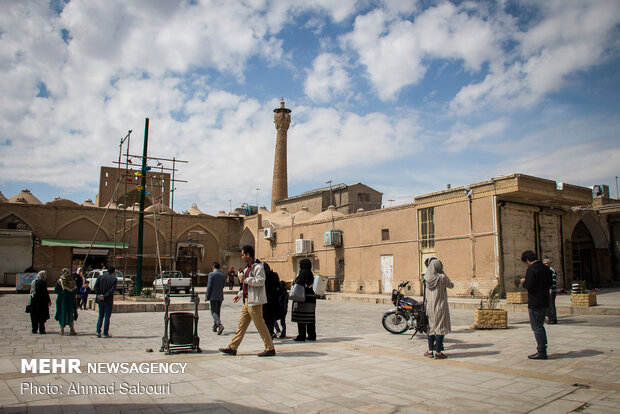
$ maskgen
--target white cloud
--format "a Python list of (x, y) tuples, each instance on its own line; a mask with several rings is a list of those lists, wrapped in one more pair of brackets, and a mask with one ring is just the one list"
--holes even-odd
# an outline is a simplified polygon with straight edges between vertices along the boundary
[(305, 82), (304, 88), (306, 95), (316, 102), (327, 102), (331, 100), (335, 97), (345, 95), (351, 87), (351, 83), (350, 78), (345, 68), (345, 62), (341, 57), (330, 53), (324, 53), (317, 56), (314, 61), (312, 70), (309, 72)]
[(620, 146), (604, 141), (593, 141), (570, 146), (558, 147), (548, 151), (537, 151), (523, 152), (518, 158), (510, 160), (503, 167), (503, 171), (518, 172), (584, 186), (590, 186), (596, 184), (610, 184), (617, 173), (618, 159), (620, 159)]
[(620, 4), (616, 1), (578, 1), (568, 2), (556, 0), (536, 4), (540, 9), (541, 17), (535, 25), (522, 32), (512, 33), (512, 40), (518, 42), (516, 56), (507, 54), (502, 60), (492, 62), (490, 72), (482, 82), (463, 87), (450, 104), (451, 109), (461, 114), (466, 114), (488, 107), (507, 109), (529, 107), (539, 102), (550, 93), (557, 91), (565, 84), (569, 75), (599, 64), (606, 59), (607, 47), (617, 42), (612, 35), (617, 34), (616, 27), (620, 22)]
[[(99, 2), (71, 0), (60, 15), (50, 9), (48, 0), (4, 1), (0, 19), (0, 182), (45, 183), (74, 193), (80, 190), (95, 198), (100, 165), (111, 165), (118, 157), (118, 142), (132, 128), (132, 153), (141, 154), (144, 118), (150, 117), (149, 150), (150, 155), (188, 160), (190, 164), (178, 164), (178, 178), (190, 181), (178, 184), (175, 209), (184, 210), (195, 201), (203, 211), (212, 213), (246, 201), (254, 202), (259, 187), (261, 204), (269, 204), (275, 136), (272, 111), (280, 102), (264, 98), (282, 93), (271, 89), (282, 87), (294, 119), (289, 132), (289, 183), (357, 180), (390, 183), (394, 177), (404, 177), (402, 191), (386, 185), (393, 198), (406, 199), (410, 183), (421, 186), (421, 176), (430, 192), (456, 179), (487, 178), (496, 168), (496, 160), (480, 159), (465, 173), (457, 168), (459, 151), (466, 148), (473, 154), (493, 150), (504, 168), (547, 176), (556, 174), (567, 182), (579, 172), (566, 163), (538, 168), (539, 155), (514, 157), (515, 150), (524, 144), (553, 149), (572, 160), (581, 152), (596, 149), (584, 143), (585, 139), (608, 144), (612, 156), (618, 156), (609, 131), (595, 131), (598, 124), (617, 126), (617, 122), (604, 119), (576, 129), (567, 142), (568, 130), (549, 128), (516, 142), (507, 138), (516, 122), (506, 110), (535, 104), (552, 91), (560, 90), (569, 75), (589, 68), (617, 49), (611, 35), (618, 20), (618, 6), (612, 2), (546, 2), (533, 27), (519, 31), (513, 18), (499, 8), (490, 12), (477, 2), (440, 3), (424, 10), (421, 2), (380, 1), (270, 1), (266, 0), (178, 2), (165, 1)], [(434, 101), (422, 109), (398, 98), (404, 87), (421, 82), (436, 63), (457, 63), (444, 66), (445, 76), (455, 75), (451, 88), (463, 87), (451, 103), (453, 111), (498, 110), (497, 120), (480, 125), (469, 119), (452, 127), (458, 118), (441, 108), (447, 92), (441, 85), (429, 85)], [(378, 96), (395, 104), (383, 104), (357, 86), (356, 69), (363, 67)], [(597, 165), (588, 169), (588, 180), (611, 174), (614, 165), (606, 153)], [(427, 157), (441, 156), (452, 161), (441, 171), (421, 171)], [(297, 68), (292, 57), (300, 49), (314, 63), (310, 69)], [(244, 81), (250, 70), (259, 70), (254, 79), (264, 77), (265, 83)], [(312, 34), (315, 49), (299, 46)], [(429, 145), (449, 134), (448, 146)], [(469, 85), (458, 82), (480, 76), (485, 78)], [(69, 45), (62, 40), (61, 29), (69, 30)], [(512, 42), (517, 45), (506, 51), (499, 45)], [(44, 85), (50, 96), (36, 97)], [(353, 92), (359, 108), (349, 106)], [(329, 107), (313, 107), (310, 101)], [(353, 54), (360, 61), (351, 65)], [(504, 138), (495, 146), (495, 136)], [(411, 195), (422, 192), (411, 187)], [(589, 163), (598, 158), (587, 155)]]
[(452, 131), (450, 136), (446, 143), (445, 150), (451, 152), (457, 152), (461, 151), (472, 144), (487, 138), (499, 137), (508, 128), (510, 123), (507, 119), (503, 118), (504, 119), (498, 119), (475, 127), (471, 127), (460, 122), (456, 123), (452, 128)]
[(497, 56), (500, 50), (499, 43), (502, 39), (501, 25), (479, 18), (469, 10), (460, 9), (446, 1), (438, 6), (427, 9), (412, 21), (398, 17), (383, 10), (377, 9), (356, 18), (354, 30), (343, 37), (344, 44), (354, 50), (359, 56), (360, 63), (365, 66), (370, 80), (380, 98), (384, 100), (393, 99), (403, 87), (416, 84), (424, 78), (428, 67), (424, 60), (437, 58), (462, 61), (466, 69), (476, 71), (480, 69), (483, 63)]
[(395, 160), (419, 150), (419, 138), (416, 136), (420, 128), (417, 124), (417, 115), (408, 111), (404, 111), (396, 116), (390, 116), (380, 113), (373, 113), (363, 116), (348, 112), (341, 112), (331, 109), (300, 107), (293, 114), (293, 125), (289, 133), (289, 179), (306, 180), (313, 178), (322, 178), (327, 173), (346, 170), (349, 175), (361, 174), (372, 169), (374, 165)]

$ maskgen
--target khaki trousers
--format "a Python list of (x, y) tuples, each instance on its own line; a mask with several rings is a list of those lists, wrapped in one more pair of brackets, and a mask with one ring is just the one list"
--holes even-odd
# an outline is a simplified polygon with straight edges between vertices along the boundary
[(263, 305), (248, 306), (246, 298), (245, 300), (241, 312), (239, 320), (237, 332), (230, 343), (229, 347), (236, 350), (240, 346), (251, 320), (253, 322), (259, 333), (264, 343), (266, 350), (275, 350), (274, 344), (264, 321), (262, 309)]

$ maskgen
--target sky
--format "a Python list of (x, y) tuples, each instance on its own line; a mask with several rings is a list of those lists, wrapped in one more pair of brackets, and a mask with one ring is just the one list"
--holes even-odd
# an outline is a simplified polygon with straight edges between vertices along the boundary
[(292, 196), (333, 183), (363, 183), (383, 193), (385, 207), (412, 202), (415, 196), (518, 172), (581, 186), (608, 184), (614, 198), (620, 167), (620, 4), (617, 0), (476, 1), (264, 0), (3, 0), (0, 10), (0, 190), (7, 199), (27, 188), (44, 203), (60, 196), (80, 203), (97, 196), (100, 166), (116, 166), (121, 141), (131, 129), (130, 154), (142, 154), (146, 121), (148, 117), (148, 156), (189, 161), (177, 164), (175, 192), (175, 211), (185, 211), (194, 203), (209, 215), (247, 203), (270, 206), (276, 132), (272, 115), (283, 97), (293, 117), (288, 133), (288, 193)]

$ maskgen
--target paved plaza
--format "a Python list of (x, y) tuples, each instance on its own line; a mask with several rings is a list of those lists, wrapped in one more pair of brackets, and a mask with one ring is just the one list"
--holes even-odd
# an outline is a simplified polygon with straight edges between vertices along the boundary
[[(47, 322), (48, 335), (31, 335), (28, 315), (24, 313), (27, 295), (3, 294), (0, 298), (0, 412), (84, 413), (89, 412), (114, 413), (313, 413), (483, 413), (607, 413), (620, 412), (620, 315), (560, 315), (558, 325), (547, 325), (550, 360), (527, 360), (527, 355), (536, 351), (526, 312), (509, 311), (509, 330), (472, 330), (474, 315), (471, 309), (451, 310), (453, 333), (446, 337), (447, 360), (431, 360), (422, 355), (426, 348), (426, 336), (391, 335), (382, 328), (381, 317), (388, 305), (334, 300), (319, 301), (317, 305), (317, 341), (296, 343), (290, 339), (276, 341), (277, 357), (260, 358), (255, 355), (263, 349), (262, 342), (252, 324), (235, 357), (218, 353), (217, 348), (226, 346), (234, 333), (240, 309), (227, 295), (222, 310), (222, 319), (226, 329), (220, 337), (211, 331), (212, 320), (208, 310), (200, 310), (200, 334), (202, 352), (167, 355), (159, 352), (163, 330), (163, 313), (152, 312), (112, 314), (111, 338), (97, 338), (94, 331), (97, 312), (81, 310), (76, 327), (78, 336), (59, 336), (57, 323), (53, 319)], [(183, 374), (86, 372), (88, 364), (109, 362), (146, 363), (179, 363), (185, 366)], [(35, 358), (79, 358), (82, 373), (46, 374), (21, 371), (21, 360)], [(113, 390), (110, 394), (68, 393), (72, 390)], [(296, 335), (296, 325), (289, 322), (288, 335)], [(614, 293), (609, 302), (617, 302), (620, 293)]]

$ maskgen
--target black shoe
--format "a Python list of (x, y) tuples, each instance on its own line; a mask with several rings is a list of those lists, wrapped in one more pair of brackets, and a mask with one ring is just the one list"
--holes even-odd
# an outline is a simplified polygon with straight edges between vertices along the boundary
[(276, 354), (275, 348), (274, 350), (266, 350), (256, 355), (259, 357), (264, 357), (275, 356)]
[(294, 338), (294, 342), (295, 341), (301, 342), (306, 340), (306, 339), (299, 336), (298, 336)]
[(552, 324), (557, 324), (558, 323), (556, 319), (555, 321), (550, 321), (547, 323)]
[(46, 331), (40, 331), (39, 334), (46, 334)]
[(546, 354), (542, 354), (537, 352), (538, 353), (533, 354), (528, 356), (528, 359), (539, 359), (544, 360), (548, 359), (548, 358)]
[(316, 337), (308, 337), (307, 340), (310, 341), (316, 341)]
[(219, 352), (225, 353), (226, 354), (235, 356), (237, 353), (237, 351), (236, 350), (231, 348), (232, 347), (227, 347), (225, 348), (219, 348)]

